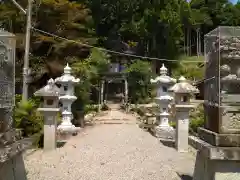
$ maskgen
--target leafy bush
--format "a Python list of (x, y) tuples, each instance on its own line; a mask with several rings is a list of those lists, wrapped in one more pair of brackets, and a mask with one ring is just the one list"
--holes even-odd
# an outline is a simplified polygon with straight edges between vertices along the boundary
[(79, 77), (81, 80), (75, 91), (78, 98), (77, 104), (78, 108), (80, 105), (83, 110), (84, 106), (91, 103), (90, 97), (93, 91), (94, 92), (99, 92), (99, 82), (101, 77), (101, 73), (106, 72), (106, 71), (108, 67), (109, 59), (109, 55), (102, 51), (93, 48), (92, 50), (91, 48), (91, 53), (88, 58), (84, 59), (85, 60), (77, 59), (76, 58), (76, 62), (71, 65), (73, 69), (75, 76)]
[(137, 60), (129, 66), (125, 71), (127, 75), (128, 79), (129, 89), (129, 98), (131, 103), (135, 103), (135, 104), (139, 103), (139, 104), (148, 102), (152, 95), (152, 87), (153, 87), (150, 82), (150, 80), (153, 74), (151, 70), (151, 66), (148, 62), (140, 60)]
[(90, 104), (89, 105), (85, 105), (84, 109), (84, 113), (87, 114), (90, 112), (97, 112), (98, 110), (98, 106)]
[(43, 119), (41, 115), (36, 109), (36, 105), (34, 101), (32, 100), (28, 100), (30, 101), (22, 101), (18, 102), (14, 112), (15, 124), (16, 128), (21, 129), (22, 129), (23, 136), (28, 137), (32, 135), (41, 131), (42, 129), (43, 123)]
[[(204, 66), (200, 66), (202, 65), (204, 61), (204, 57), (201, 56), (201, 57), (194, 56), (190, 57), (184, 56), (179, 59), (180, 63), (178, 65), (173, 71), (173, 77), (178, 78), (181, 76), (183, 76), (189, 80), (193, 80), (197, 79), (198, 80), (203, 78), (204, 74)], [(190, 63), (186, 61), (199, 61), (199, 63)], [(181, 60), (183, 60), (186, 62), (181, 62)], [(202, 64), (201, 62), (202, 60)]]
[(21, 95), (16, 95), (15, 99), (16, 103), (16, 106), (14, 112), (15, 127), (22, 130), (22, 133), (24, 137), (29, 137), (33, 135), (36, 137), (34, 143), (38, 144), (40, 140), (42, 135), (43, 135), (42, 131), (43, 123), (43, 119), (42, 115), (38, 112), (36, 108), (39, 106), (40, 101), (37, 97), (35, 100), (31, 99), (27, 101), (22, 101), (21, 99)]
[(190, 112), (190, 125), (189, 129), (190, 133), (194, 134), (198, 133), (197, 132), (198, 127), (203, 127), (204, 123), (204, 112), (203, 105), (199, 105), (197, 108)]

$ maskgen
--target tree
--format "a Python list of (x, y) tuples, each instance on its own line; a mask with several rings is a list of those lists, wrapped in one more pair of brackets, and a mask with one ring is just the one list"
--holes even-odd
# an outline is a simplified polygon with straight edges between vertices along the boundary
[(76, 94), (84, 104), (89, 103), (90, 103), (90, 95), (94, 92), (99, 92), (99, 84), (101, 76), (102, 73), (108, 71), (109, 59), (110, 58), (108, 54), (100, 50), (93, 48), (89, 57), (83, 60), (75, 59), (75, 63), (72, 64), (73, 69), (74, 73), (77, 77), (81, 77), (81, 81), (77, 88), (76, 93)]
[(149, 97), (151, 97), (152, 89), (152, 85), (150, 84), (150, 80), (153, 74), (152, 74), (151, 70), (151, 66), (148, 62), (140, 60), (135, 60), (135, 62), (128, 67), (125, 71), (127, 75), (128, 79), (129, 88), (129, 92), (130, 102), (133, 103), (146, 103)]
[[(90, 10), (83, 4), (66, 0), (43, 0), (39, 1), (36, 1), (33, 6), (33, 11), (32, 26), (39, 29), (74, 41), (69, 41), (63, 40), (32, 30), (31, 43), (31, 48), (30, 65), (33, 69), (33, 71), (38, 72), (46, 65), (51, 76), (56, 76), (60, 74), (63, 69), (63, 65), (66, 64), (65, 60), (75, 56), (83, 58), (87, 57), (88, 55), (89, 48), (78, 43), (77, 42), (88, 44), (94, 44), (96, 40), (94, 30), (92, 27), (92, 20), (89, 14)], [(23, 61), (25, 24), (25, 17), (9, 0), (0, 5), (0, 22), (5, 29), (17, 35), (17, 67), (18, 71), (17, 75), (21, 77), (21, 69), (23, 65)], [(20, 0), (19, 3), (26, 8), (27, 0)], [(51, 65), (52, 62), (55, 66)]]

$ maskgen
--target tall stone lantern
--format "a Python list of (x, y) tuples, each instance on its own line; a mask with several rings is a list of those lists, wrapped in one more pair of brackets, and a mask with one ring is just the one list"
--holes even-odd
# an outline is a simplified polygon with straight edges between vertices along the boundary
[(172, 138), (174, 129), (169, 125), (169, 119), (170, 115), (169, 110), (171, 106), (170, 104), (173, 99), (173, 98), (171, 95), (172, 93), (168, 91), (169, 88), (176, 83), (176, 79), (172, 78), (171, 77), (167, 75), (168, 69), (162, 63), (162, 67), (160, 69), (160, 76), (156, 77), (155, 79), (151, 79), (151, 83), (153, 83), (157, 85), (157, 96), (155, 99), (159, 107), (159, 112), (157, 113), (157, 117), (159, 117), (160, 121), (158, 125), (155, 129), (156, 136), (160, 138)]
[(72, 123), (71, 121), (73, 117), (72, 110), (71, 112), (71, 107), (72, 103), (78, 98), (74, 95), (74, 87), (78, 82), (79, 84), (80, 79), (75, 77), (71, 75), (71, 69), (68, 64), (67, 65), (64, 69), (64, 74), (60, 77), (55, 79), (55, 81), (56, 83), (61, 85), (60, 89), (61, 91), (61, 95), (59, 98), (59, 99), (62, 104), (62, 121), (60, 125), (58, 126), (58, 130), (61, 132), (70, 132), (74, 133), (78, 131), (79, 129), (79, 127), (75, 127)]
[(60, 90), (55, 84), (53, 79), (50, 79), (47, 85), (34, 93), (35, 96), (40, 96), (44, 98), (43, 106), (39, 108), (38, 109), (39, 112), (43, 113), (44, 117), (44, 150), (52, 150), (56, 149), (57, 137), (56, 133), (57, 125), (57, 113), (58, 113), (60, 109), (58, 107)]
[(195, 106), (191, 104), (190, 103), (190, 99), (192, 95), (199, 92), (198, 89), (193, 86), (189, 83), (187, 81), (182, 75), (179, 79), (179, 82), (169, 89), (169, 91), (173, 91), (175, 95), (175, 99), (176, 117), (176, 134), (175, 143), (176, 149), (180, 152), (187, 152), (188, 150), (188, 141), (189, 123), (189, 114), (190, 110), (194, 108)]

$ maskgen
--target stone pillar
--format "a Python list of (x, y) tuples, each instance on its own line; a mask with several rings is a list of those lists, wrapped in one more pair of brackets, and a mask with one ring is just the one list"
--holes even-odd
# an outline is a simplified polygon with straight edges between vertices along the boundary
[(34, 93), (35, 96), (41, 96), (44, 98), (43, 107), (38, 109), (44, 116), (44, 149), (45, 151), (54, 150), (56, 149), (57, 137), (56, 129), (57, 127), (57, 113), (58, 113), (60, 109), (58, 107), (59, 100), (58, 99), (60, 93), (60, 89), (54, 84), (54, 80), (52, 79), (50, 79), (47, 85)]
[(190, 98), (194, 93), (198, 93), (198, 90), (193, 86), (187, 82), (185, 78), (182, 75), (179, 79), (179, 82), (169, 89), (169, 91), (173, 91), (175, 94), (175, 98), (176, 118), (176, 134), (175, 143), (176, 149), (180, 152), (187, 152), (188, 150), (188, 143), (189, 123), (189, 113), (192, 108), (195, 106), (190, 104)]
[(167, 75), (168, 69), (162, 63), (162, 67), (160, 69), (160, 76), (156, 77), (155, 79), (151, 79), (151, 83), (152, 83), (156, 84), (157, 88), (157, 97), (155, 98), (157, 105), (158, 103), (159, 111), (155, 114), (157, 114), (156, 120), (160, 119), (160, 122), (158, 122), (158, 126), (155, 129), (155, 135), (160, 138), (169, 139), (169, 138), (172, 139), (174, 130), (169, 124), (169, 116), (170, 116), (169, 112), (170, 104), (173, 99), (170, 92), (168, 92), (168, 90), (176, 81), (176, 79), (172, 78)]
[(125, 106), (127, 113), (129, 110), (129, 105), (128, 102), (129, 104), (128, 99), (128, 83), (127, 79), (124, 80), (125, 90)]
[(31, 142), (27, 141), (27, 139), (22, 139), (21, 131), (13, 128), (14, 119), (13, 118), (13, 112), (15, 105), (15, 48), (16, 42), (15, 35), (5, 31), (0, 28), (0, 60), (1, 64), (0, 69), (0, 180), (27, 180), (26, 172), (22, 155), (22, 153), (27, 147), (31, 145)]
[(176, 120), (176, 131), (175, 146), (179, 153), (180, 152), (187, 152), (188, 150), (188, 143), (189, 125), (189, 110), (188, 108), (184, 108), (180, 109), (180, 107), (177, 107)]
[(101, 82), (101, 91), (100, 95), (101, 103), (100, 102), (101, 106), (103, 106), (104, 98), (104, 86), (105, 82), (103, 79)]
[(60, 125), (58, 127), (59, 132), (62, 133), (77, 133), (77, 131), (81, 128), (79, 127), (75, 127), (72, 123), (73, 114), (72, 113), (71, 107), (72, 103), (78, 98), (74, 95), (74, 88), (75, 84), (79, 83), (80, 79), (77, 78), (77, 79), (71, 75), (71, 68), (67, 65), (64, 69), (64, 74), (60, 77), (55, 79), (55, 81), (56, 83), (61, 85), (61, 95), (59, 98), (59, 99), (62, 103), (62, 121)]
[[(236, 45), (239, 44), (240, 39), (237, 32), (235, 32), (236, 27), (219, 27), (204, 36), (204, 40), (206, 49), (205, 59), (206, 65), (204, 87), (204, 127), (198, 128), (198, 137), (194, 139), (194, 144), (197, 144), (198, 154), (196, 160), (193, 180), (221, 180), (225, 179), (230, 180), (236, 180), (240, 179), (240, 101), (240, 72), (239, 49)], [(216, 33), (214, 32), (225, 32), (223, 33)], [(214, 46), (209, 46), (210, 43)]]
[(128, 101), (128, 83), (127, 79), (124, 80), (125, 90), (125, 102), (127, 105)]

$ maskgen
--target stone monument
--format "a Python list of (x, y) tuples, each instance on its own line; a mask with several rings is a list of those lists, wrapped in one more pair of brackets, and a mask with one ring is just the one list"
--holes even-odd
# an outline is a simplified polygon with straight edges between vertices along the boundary
[(169, 125), (169, 119), (170, 115), (169, 111), (170, 107), (170, 104), (173, 99), (172, 94), (168, 90), (172, 85), (176, 83), (176, 79), (172, 78), (171, 77), (167, 75), (168, 69), (162, 63), (162, 67), (160, 69), (160, 76), (156, 77), (155, 79), (151, 79), (151, 83), (153, 83), (157, 85), (157, 96), (155, 99), (160, 111), (156, 114), (160, 121), (156, 128), (155, 129), (155, 135), (160, 138), (164, 138), (171, 139), (173, 138), (174, 129)]
[(205, 90), (204, 99), (204, 107), (205, 115), (204, 128), (199, 128), (199, 136), (201, 138), (196, 140), (198, 144), (199, 148), (195, 165), (194, 180), (220, 180), (224, 179), (233, 180), (240, 179), (240, 109), (240, 40), (239, 35), (240, 27), (219, 27), (205, 35), (205, 55), (206, 61), (205, 82), (204, 86)]
[(61, 95), (59, 98), (62, 104), (62, 121), (60, 125), (58, 126), (58, 130), (63, 133), (75, 133), (81, 128), (79, 127), (75, 127), (72, 123), (73, 116), (71, 108), (72, 103), (78, 98), (74, 95), (74, 84), (75, 86), (78, 82), (79, 84), (80, 79), (76, 78), (75, 77), (71, 75), (71, 69), (68, 64), (67, 65), (64, 69), (64, 74), (60, 77), (55, 79), (56, 84), (60, 84), (61, 85), (60, 88)]
[(56, 131), (57, 127), (57, 113), (58, 113), (60, 109), (58, 108), (59, 102), (59, 98), (60, 90), (55, 84), (53, 79), (50, 79), (47, 85), (34, 93), (35, 96), (40, 96), (44, 98), (43, 107), (37, 109), (44, 115), (44, 150), (54, 150), (56, 149), (57, 139), (57, 135)]
[(189, 83), (187, 81), (182, 75), (179, 79), (179, 82), (169, 89), (169, 91), (173, 91), (175, 95), (175, 99), (176, 119), (176, 132), (175, 143), (176, 149), (180, 152), (187, 152), (188, 150), (188, 144), (189, 124), (189, 111), (195, 106), (190, 104), (190, 99), (193, 94), (200, 92), (196, 88)]
[(0, 180), (18, 180), (16, 179), (26, 180), (26, 173), (22, 156), (22, 151), (30, 145), (32, 143), (21, 138), (21, 132), (14, 129), (13, 126), (13, 112), (15, 104), (15, 45), (16, 41), (14, 35), (3, 30), (0, 30), (0, 116), (1, 114), (0, 121)]

